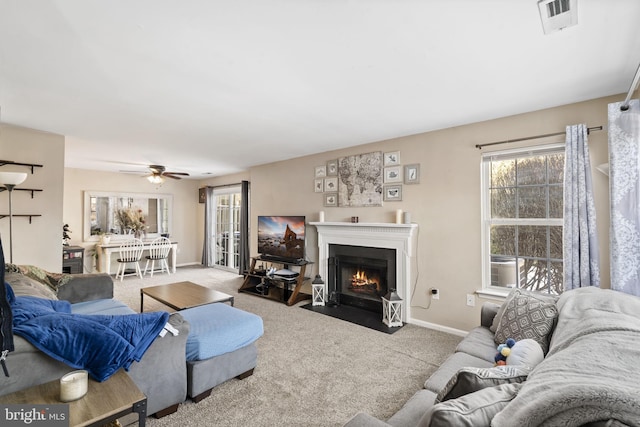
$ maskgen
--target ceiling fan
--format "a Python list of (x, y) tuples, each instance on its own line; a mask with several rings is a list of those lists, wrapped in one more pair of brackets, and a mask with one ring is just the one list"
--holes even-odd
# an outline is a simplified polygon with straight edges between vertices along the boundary
[(189, 173), (166, 171), (165, 167), (161, 165), (149, 165), (150, 174), (144, 176), (152, 183), (155, 184), (159, 184), (163, 183), (166, 177), (174, 179), (182, 179), (183, 176), (189, 176)]

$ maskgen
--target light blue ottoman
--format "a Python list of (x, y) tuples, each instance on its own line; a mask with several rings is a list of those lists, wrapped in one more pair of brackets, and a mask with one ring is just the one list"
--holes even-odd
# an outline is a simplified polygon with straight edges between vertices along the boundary
[(255, 343), (257, 339), (263, 335), (263, 321), (259, 316), (230, 306), (223, 303), (214, 303), (180, 311), (180, 313), (191, 325), (186, 347), (187, 371), (187, 394), (193, 401), (198, 402), (210, 395), (213, 387), (235, 377), (243, 379), (251, 375), (257, 364), (257, 349)]

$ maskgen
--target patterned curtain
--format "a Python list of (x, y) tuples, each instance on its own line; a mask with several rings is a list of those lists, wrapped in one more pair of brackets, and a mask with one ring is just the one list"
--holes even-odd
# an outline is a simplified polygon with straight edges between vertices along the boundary
[(203, 265), (207, 267), (214, 267), (214, 249), (215, 243), (214, 239), (213, 220), (215, 210), (215, 206), (213, 198), (213, 187), (207, 186), (205, 190), (206, 198), (205, 197), (204, 240), (202, 262)]
[(613, 103), (608, 105), (609, 153), (611, 219), (610, 238), (611, 268), (611, 288), (634, 295), (640, 296), (640, 210), (638, 205), (640, 201), (640, 146), (640, 100), (632, 100), (628, 110), (624, 111), (620, 109), (622, 103)]
[(588, 132), (585, 124), (566, 126), (565, 164), (564, 175), (564, 221), (563, 244), (564, 268), (564, 289), (568, 290), (580, 287), (600, 285), (599, 251), (596, 230), (596, 218), (593, 194), (588, 144)]

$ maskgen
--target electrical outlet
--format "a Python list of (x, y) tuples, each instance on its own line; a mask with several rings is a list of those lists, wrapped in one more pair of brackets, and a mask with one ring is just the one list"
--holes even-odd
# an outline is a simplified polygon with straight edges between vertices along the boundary
[(432, 299), (437, 300), (439, 299), (439, 289), (435, 288), (432, 288), (431, 291)]
[(472, 294), (467, 294), (466, 297), (466, 302), (467, 306), (475, 306), (475, 296)]

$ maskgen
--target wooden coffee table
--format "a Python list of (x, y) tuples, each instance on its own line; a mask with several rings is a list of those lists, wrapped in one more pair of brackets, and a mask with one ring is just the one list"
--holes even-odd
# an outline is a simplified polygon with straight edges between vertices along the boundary
[(232, 307), (234, 304), (234, 296), (204, 287), (188, 281), (184, 281), (170, 284), (143, 288), (140, 290), (141, 296), (141, 301), (140, 312), (143, 312), (143, 297), (146, 295), (176, 310), (181, 310), (207, 304), (222, 302), (229, 302)]
[[(69, 426), (101, 426), (133, 412), (139, 413), (139, 427), (145, 427), (147, 398), (138, 388), (125, 371), (121, 369), (104, 382), (98, 382), (89, 378), (87, 394), (78, 400), (69, 402)], [(6, 395), (0, 397), (0, 403), (7, 404), (24, 404), (39, 405), (64, 404), (59, 400), (60, 394), (60, 380), (55, 380), (44, 384), (38, 385)]]

